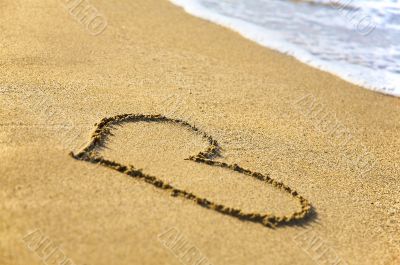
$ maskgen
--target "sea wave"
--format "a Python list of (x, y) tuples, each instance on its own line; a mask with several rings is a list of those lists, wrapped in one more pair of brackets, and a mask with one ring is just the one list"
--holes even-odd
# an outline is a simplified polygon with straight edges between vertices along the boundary
[(315, 0), (307, 1), (271, 0), (170, 0), (175, 4), (184, 8), (188, 13), (227, 27), (262, 45), (293, 56), (303, 62), (320, 69), (337, 75), (346, 80), (372, 90), (400, 97), (400, 0)]

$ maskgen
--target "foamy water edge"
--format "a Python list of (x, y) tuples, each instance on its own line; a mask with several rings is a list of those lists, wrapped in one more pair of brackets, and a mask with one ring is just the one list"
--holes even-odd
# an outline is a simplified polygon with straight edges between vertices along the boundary
[(324, 61), (317, 58), (300, 49), (294, 45), (286, 41), (277, 33), (251, 23), (223, 15), (208, 9), (195, 1), (183, 0), (169, 0), (174, 4), (182, 8), (188, 13), (192, 15), (209, 21), (230, 29), (238, 33), (244, 37), (257, 43), (262, 46), (276, 50), (287, 55), (293, 56), (301, 62), (323, 71), (326, 71), (347, 81), (373, 91), (389, 95), (400, 97), (400, 87), (387, 89), (385, 79), (391, 79), (386, 83), (396, 83), (400, 84), (400, 78), (397, 76), (382, 76), (380, 80), (371, 80), (367, 81), (353, 77), (362, 75), (367, 76), (374, 74), (372, 69), (369, 69), (362, 66), (353, 66), (349, 67), (348, 65)]

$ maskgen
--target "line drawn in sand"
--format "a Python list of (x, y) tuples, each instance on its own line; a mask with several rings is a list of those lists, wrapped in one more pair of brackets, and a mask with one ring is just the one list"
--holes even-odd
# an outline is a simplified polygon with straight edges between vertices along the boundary
[[(275, 180), (269, 176), (243, 168), (236, 164), (230, 164), (212, 160), (219, 155), (220, 149), (219, 144), (211, 136), (185, 121), (178, 119), (174, 119), (159, 115), (129, 114), (123, 114), (112, 117), (103, 118), (97, 126), (88, 144), (83, 150), (76, 154), (70, 151), (70, 155), (75, 159), (101, 165), (116, 170), (129, 176), (141, 180), (169, 193), (174, 197), (180, 197), (194, 202), (202, 207), (216, 211), (222, 214), (237, 218), (244, 221), (249, 221), (259, 223), (267, 227), (273, 228), (279, 226), (296, 224), (300, 221), (306, 220), (311, 214), (312, 208), (311, 204), (294, 190), (283, 183)], [(289, 194), (300, 203), (300, 209), (288, 215), (276, 216), (270, 213), (247, 213), (242, 210), (215, 203), (205, 198), (202, 198), (192, 193), (175, 187), (154, 176), (149, 175), (131, 165), (126, 166), (114, 161), (108, 160), (102, 157), (98, 152), (99, 149), (105, 147), (106, 142), (112, 133), (113, 126), (127, 124), (125, 123), (146, 122), (165, 123), (178, 125), (190, 130), (200, 136), (210, 144), (205, 150), (200, 152), (196, 155), (189, 156), (185, 159), (215, 167), (219, 167), (234, 171), (267, 183), (278, 189), (283, 191)]]

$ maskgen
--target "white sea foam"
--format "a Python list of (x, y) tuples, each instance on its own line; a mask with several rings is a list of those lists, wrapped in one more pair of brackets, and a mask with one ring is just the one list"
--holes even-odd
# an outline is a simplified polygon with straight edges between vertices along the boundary
[(303, 62), (323, 70), (335, 74), (348, 81), (355, 83), (372, 90), (400, 97), (400, 0), (321, 0), (298, 2), (286, 0), (170, 0), (175, 4), (184, 8), (186, 12), (229, 28), (262, 45), (293, 56)]

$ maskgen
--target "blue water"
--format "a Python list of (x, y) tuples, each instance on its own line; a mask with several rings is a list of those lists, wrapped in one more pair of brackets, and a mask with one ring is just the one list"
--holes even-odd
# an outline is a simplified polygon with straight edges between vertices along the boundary
[(262, 45), (293, 56), (305, 63), (337, 75), (346, 80), (376, 91), (400, 97), (400, 0), (326, 0), (304, 1), (274, 0), (170, 0), (183, 8), (189, 13), (227, 27)]

